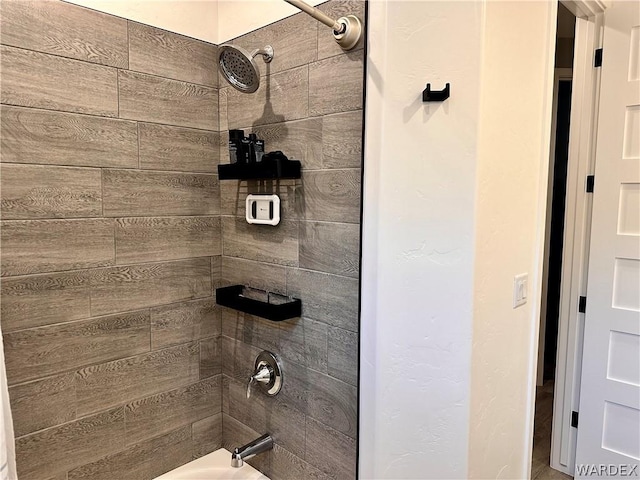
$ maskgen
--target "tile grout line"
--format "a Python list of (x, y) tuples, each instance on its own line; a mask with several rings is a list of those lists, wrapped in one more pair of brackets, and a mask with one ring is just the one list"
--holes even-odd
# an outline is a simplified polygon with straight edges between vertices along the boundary
[(137, 145), (137, 150), (138, 170), (142, 170), (141, 165), (141, 157), (140, 153), (141, 149), (140, 147), (141, 143), (140, 126), (141, 121), (136, 121), (136, 125)]
[[(147, 265), (166, 265), (180, 263), (188, 263), (192, 261), (205, 259), (210, 257), (202, 256), (195, 257), (192, 257), (176, 259), (158, 260), (152, 261), (146, 261), (138, 263), (126, 263), (118, 265), (107, 265), (78, 268), (72, 268), (64, 270), (60, 270), (39, 272), (33, 272), (24, 274), (12, 275), (4, 275), (0, 277), (4, 280), (20, 280), (38, 276), (49, 276), (63, 274), (68, 274), (72, 272), (93, 272), (97, 270), (102, 270), (120, 268), (137, 267)], [(86, 219), (90, 221), (94, 219)], [(202, 299), (206, 297), (198, 297)]]
[(43, 106), (34, 106), (2, 102), (0, 105), (8, 107), (39, 112), (48, 112), (53, 114), (88, 117), (94, 119), (112, 120), (118, 123), (136, 123), (136, 122), (164, 127), (168, 127), (177, 129), (192, 130), (199, 132), (216, 133), (220, 133), (215, 130), (202, 128), (191, 126), (156, 122), (149, 120), (144, 120), (133, 118), (122, 118), (115, 116), (102, 115), (91, 113), (42, 107)]
[[(67, 164), (39, 163), (27, 163), (11, 161), (1, 161), (0, 165), (8, 165), (18, 167), (17, 166), (51, 168), (63, 168), (85, 170), (115, 170), (127, 172), (146, 173), (162, 173), (188, 175), (196, 175), (218, 177), (217, 171), (187, 170), (168, 170), (145, 168), (141, 168), (134, 166), (130, 167), (110, 166), (79, 165)], [(357, 168), (342, 169), (345, 170), (357, 170)]]
[[(110, 317), (142, 314), (143, 312), (148, 311), (151, 316), (154, 310), (163, 309), (180, 306), (186, 304), (192, 304), (214, 300), (213, 296), (190, 299), (179, 300), (171, 303), (154, 305), (120, 312), (96, 315), (91, 315), (73, 320), (40, 325), (36, 325), (29, 327), (6, 331), (3, 335), (26, 332), (27, 331), (51, 327), (56, 327), (69, 326), (83, 322), (87, 322), (97, 320), (104, 320)], [(14, 385), (32, 382), (30, 381), (20, 382)]]
[[(158, 78), (174, 82), (178, 82), (208, 89), (218, 89), (217, 86), (208, 85), (200, 83), (161, 75), (154, 73), (147, 72), (130, 68), (128, 57), (126, 65), (117, 65), (105, 64), (77, 58), (39, 50), (35, 50), (31, 48), (27, 48), (22, 46), (17, 46), (4, 43), (0, 43), (0, 46), (23, 51), (35, 53), (41, 55), (58, 59), (66, 60), (70, 62), (77, 62), (85, 65), (120, 70), (135, 74)], [(293, 67), (284, 71), (290, 70), (297, 67)]]
[(117, 107), (117, 118), (121, 118), (120, 115), (120, 69), (116, 70), (116, 87)]
[[(123, 122), (137, 122), (161, 126), (193, 130), (212, 133), (225, 133), (229, 130), (228, 125), (226, 130), (217, 131), (213, 129), (202, 128), (190, 125), (165, 123), (144, 119), (103, 115), (92, 113), (68, 110), (60, 110), (58, 109), (3, 102), (0, 105), (17, 108), (56, 113), (63, 115), (78, 115), (93, 118), (98, 118)], [(252, 127), (243, 127), (246, 128), (265, 127), (289, 123), (297, 122), (329, 116), (335, 116), (352, 112), (358, 112), (363, 110), (362, 106), (358, 107), (349, 107), (346, 109), (333, 112), (320, 113), (303, 117), (297, 117), (286, 119), (280, 122), (262, 123), (256, 125)]]

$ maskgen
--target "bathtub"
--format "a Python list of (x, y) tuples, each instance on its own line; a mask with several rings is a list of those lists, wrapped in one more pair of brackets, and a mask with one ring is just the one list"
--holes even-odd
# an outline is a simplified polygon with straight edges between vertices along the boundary
[(241, 468), (234, 468), (230, 466), (231, 453), (225, 449), (222, 448), (218, 450), (157, 477), (153, 480), (268, 480), (270, 479), (246, 463)]

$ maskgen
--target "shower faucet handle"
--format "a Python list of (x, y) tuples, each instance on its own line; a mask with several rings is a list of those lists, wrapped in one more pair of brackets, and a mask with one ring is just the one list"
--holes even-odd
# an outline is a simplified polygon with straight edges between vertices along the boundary
[(247, 388), (247, 399), (249, 399), (251, 395), (251, 388), (254, 383), (258, 383), (268, 384), (271, 382), (274, 371), (271, 367), (265, 364), (261, 364), (253, 375), (250, 377)]
[(283, 382), (282, 367), (278, 359), (273, 353), (266, 351), (262, 351), (255, 360), (254, 373), (250, 376), (247, 387), (247, 399), (250, 399), (252, 386), (256, 384), (261, 388), (266, 395), (273, 396), (277, 394), (282, 387)]
[(261, 365), (253, 376), (251, 377), (254, 381), (262, 383), (269, 383), (273, 374), (273, 369), (267, 365)]

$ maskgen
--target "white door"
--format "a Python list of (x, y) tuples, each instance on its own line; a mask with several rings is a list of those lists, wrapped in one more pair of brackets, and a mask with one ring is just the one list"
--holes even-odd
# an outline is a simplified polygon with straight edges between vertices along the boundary
[(640, 339), (640, 2), (614, 0), (611, 7), (605, 11), (603, 46), (603, 56), (597, 136), (595, 182), (585, 324), (576, 465), (576, 478), (640, 477)]

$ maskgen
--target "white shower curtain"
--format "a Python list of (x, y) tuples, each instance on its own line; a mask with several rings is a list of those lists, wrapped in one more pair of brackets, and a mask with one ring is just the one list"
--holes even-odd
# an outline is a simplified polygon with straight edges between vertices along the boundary
[(17, 480), (17, 475), (15, 457), (15, 443), (13, 425), (8, 392), (8, 384), (6, 374), (1, 327), (0, 328), (0, 426), (0, 480)]

